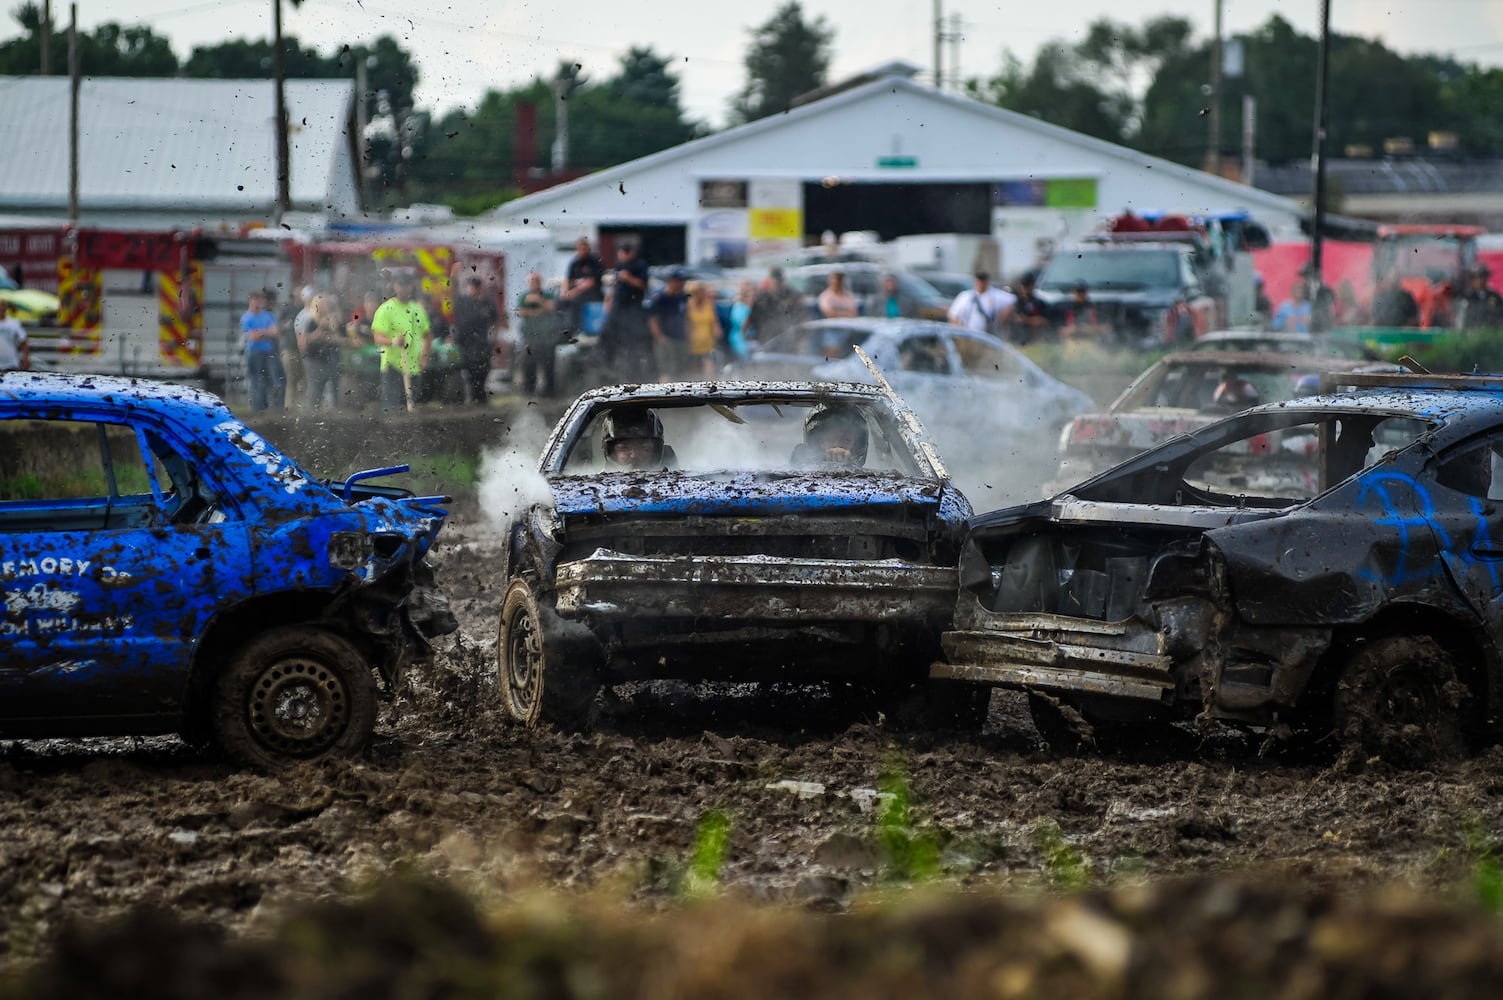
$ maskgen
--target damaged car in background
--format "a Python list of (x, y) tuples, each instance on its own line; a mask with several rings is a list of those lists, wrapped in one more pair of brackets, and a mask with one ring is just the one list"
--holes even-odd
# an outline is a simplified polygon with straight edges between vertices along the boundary
[(509, 529), (498, 651), (501, 693), (508, 713), (530, 727), (544, 720), (566, 727), (589, 725), (600, 687), (622, 681), (664, 679), (821, 684), (924, 714), (939, 724), (980, 727), (989, 690), (926, 680), (938, 636), (954, 609), (956, 553), (970, 504), (950, 482), (933, 446), (913, 412), (886, 390), (857, 383), (731, 382), (604, 387), (580, 396), (556, 425), (539, 461), (549, 498), (518, 514)]
[[(1258, 407), (1174, 439), (1052, 499), (975, 518), (963, 548), (956, 615), (931, 676), (1028, 690), (1040, 731), (1059, 742), (1129, 736), (1139, 741), (1173, 721), (1222, 722), (1283, 736), (1300, 730), (1397, 763), (1419, 764), (1460, 755), (1495, 733), (1503, 665), (1503, 381), (1392, 375), (1347, 375), (1366, 389)], [(1310, 454), (1317, 474), (1307, 481), (1298, 470)]]
[(182, 734), (191, 741), (213, 740), (238, 763), (267, 768), (360, 751), (372, 735), (378, 697), (391, 697), (407, 666), (431, 655), (430, 639), (456, 627), (425, 559), (446, 515), (438, 499), (365, 482), (403, 468), (357, 473), (341, 484), (315, 479), (240, 421), (215, 396), (147, 380), (12, 372), (0, 379), (0, 582), (3, 598), (0, 730), (7, 737)]
[[(1316, 393), (1322, 377), (1343, 372), (1402, 372), (1399, 366), (1312, 352), (1303, 353), (1280, 350), (1236, 351), (1198, 350), (1167, 355), (1138, 376), (1105, 411), (1080, 414), (1065, 425), (1058, 442), (1058, 468), (1052, 493), (1115, 465), (1140, 452), (1258, 403), (1275, 403)], [(1313, 467), (1300, 471), (1301, 476), (1313, 475)]]
[(861, 317), (805, 322), (756, 347), (749, 358), (731, 363), (726, 375), (744, 379), (750, 378), (874, 382), (876, 376), (867, 368), (867, 359), (916, 413), (935, 438), (957, 483), (974, 500), (998, 506), (1041, 496), (1039, 471), (1055, 458), (1053, 450), (1061, 428), (1074, 417), (1097, 408), (1088, 394), (1048, 374), (1019, 350), (997, 338), (950, 324), (920, 320)]

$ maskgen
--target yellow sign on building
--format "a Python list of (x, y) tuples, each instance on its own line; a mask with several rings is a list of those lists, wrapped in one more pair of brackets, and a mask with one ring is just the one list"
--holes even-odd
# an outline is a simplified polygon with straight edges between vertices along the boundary
[(798, 208), (752, 208), (749, 212), (749, 235), (751, 239), (801, 239), (803, 232), (802, 210)]

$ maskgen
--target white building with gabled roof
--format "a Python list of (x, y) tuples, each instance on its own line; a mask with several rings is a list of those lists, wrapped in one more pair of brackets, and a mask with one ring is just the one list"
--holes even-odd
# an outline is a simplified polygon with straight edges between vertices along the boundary
[[(274, 88), (272, 81), (87, 77), (81, 81), (79, 108), (79, 223), (101, 227), (234, 229), (247, 222), (268, 222), (274, 218), (277, 180)], [(66, 219), (69, 193), (69, 79), (57, 76), (0, 77), (0, 135), (0, 212)], [(286, 82), (291, 210), (297, 216), (338, 220), (359, 216), (361, 209), (354, 123), (354, 83), (346, 80), (294, 80)]]
[[(626, 236), (640, 239), (650, 262), (767, 263), (815, 242), (826, 232), (874, 231), (884, 240), (912, 234), (953, 233), (995, 237), (1002, 247), (1001, 269), (1010, 275), (1121, 210), (1191, 214), (1245, 211), (1276, 234), (1297, 235), (1300, 209), (1292, 200), (917, 82), (915, 66), (888, 64), (844, 84), (829, 87), (788, 111), (696, 140), (514, 200), (495, 209), (488, 220), (515, 229), (546, 226), (564, 245), (583, 233), (598, 236), (604, 245)], [(1186, 123), (1187, 132), (1204, 127), (1198, 119)]]

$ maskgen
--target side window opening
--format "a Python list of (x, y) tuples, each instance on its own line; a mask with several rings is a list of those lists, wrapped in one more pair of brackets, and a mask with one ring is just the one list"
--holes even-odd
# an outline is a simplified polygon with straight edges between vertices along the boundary
[(1436, 483), (1440, 486), (1480, 499), (1493, 500), (1503, 499), (1503, 439), (1491, 438), (1462, 448), (1443, 459), (1436, 470)]
[(0, 462), (0, 531), (102, 530), (165, 523), (174, 519), (192, 489), (191, 469), (149, 431), (121, 424), (72, 420), (8, 421), (10, 433), (30, 437), (32, 446), (16, 450), (9, 461)]

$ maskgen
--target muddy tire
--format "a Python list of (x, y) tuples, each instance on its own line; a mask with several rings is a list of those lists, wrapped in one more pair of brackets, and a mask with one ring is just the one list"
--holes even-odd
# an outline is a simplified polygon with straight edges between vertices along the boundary
[(596, 697), (601, 686), (594, 659), (582, 643), (564, 641), (562, 624), (552, 609), (540, 604), (528, 580), (515, 577), (508, 587), (502, 603), (498, 639), (498, 677), (502, 703), (509, 717), (531, 729), (545, 721), (566, 730), (586, 729), (592, 721)]
[(1422, 767), (1463, 758), (1468, 752), (1468, 722), (1475, 697), (1460, 678), (1454, 658), (1429, 636), (1386, 636), (1361, 643), (1348, 658), (1336, 685), (1332, 706), (1333, 730), (1343, 749), (1378, 757), (1397, 767)]
[(215, 681), (211, 713), (215, 739), (225, 753), (240, 764), (275, 771), (301, 762), (358, 754), (368, 744), (375, 725), (377, 692), (372, 670), (355, 648), (335, 633), (310, 625), (275, 628), (251, 639)]

